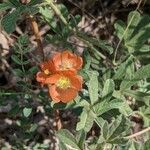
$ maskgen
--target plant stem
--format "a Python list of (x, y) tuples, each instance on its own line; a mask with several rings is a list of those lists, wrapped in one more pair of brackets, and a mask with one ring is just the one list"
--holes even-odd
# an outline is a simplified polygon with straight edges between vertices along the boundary
[(47, 0), (45, 1), (49, 4), (56, 14), (62, 21), (66, 26), (68, 24), (65, 18), (62, 16), (60, 10), (59, 12), (59, 8), (58, 10), (57, 7), (53, 4), (52, 0)]
[(42, 43), (41, 38), (39, 31), (38, 25), (36, 21), (32, 15), (31, 16), (30, 14), (29, 19), (31, 23), (31, 26), (36, 39), (39, 51), (43, 58), (43, 62), (45, 59), (44, 52)]
[(125, 139), (129, 139), (134, 138), (141, 135), (142, 134), (146, 133), (146, 132), (150, 131), (150, 127), (147, 128), (143, 130), (128, 136), (124, 137)]
[[(114, 57), (113, 62), (115, 66), (116, 64), (116, 59), (118, 50), (121, 43), (122, 42), (125, 35), (128, 30), (128, 29), (130, 26), (135, 16), (136, 15), (133, 15), (130, 20), (130, 21), (127, 26), (124, 32), (123, 33), (123, 34), (117, 45), (117, 46), (114, 52)], [(140, 0), (138, 4), (136, 9), (134, 10), (137, 11), (138, 10), (142, 2), (142, 0)]]

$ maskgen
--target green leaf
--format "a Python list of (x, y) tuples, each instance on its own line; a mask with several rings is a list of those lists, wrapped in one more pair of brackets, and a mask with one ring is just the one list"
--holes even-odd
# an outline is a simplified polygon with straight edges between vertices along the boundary
[(84, 107), (88, 109), (90, 105), (87, 100), (83, 99), (79, 100), (81, 101), (78, 101), (74, 107), (75, 108), (80, 107)]
[(36, 66), (31, 67), (28, 71), (28, 73), (32, 75), (38, 72), (38, 67)]
[(69, 131), (65, 129), (62, 129), (58, 131), (57, 134), (58, 137), (61, 142), (64, 143), (65, 146), (71, 149), (72, 148), (77, 149), (75, 150), (80, 150), (80, 149), (76, 140), (73, 134), (69, 132)]
[(12, 3), (15, 8), (16, 6), (16, 8), (21, 6), (21, 3), (17, 0), (9, 0), (10, 2), (11, 3)]
[(9, 33), (13, 32), (15, 30), (15, 26), (16, 22), (19, 18), (21, 14), (25, 9), (25, 6), (24, 5), (18, 8), (12, 12), (4, 16), (4, 18), (2, 20), (2, 25), (5, 31)]
[[(144, 44), (139, 50), (141, 52), (150, 52), (150, 45), (148, 45)], [(137, 49), (137, 51), (138, 51), (138, 50)]]
[[(58, 39), (57, 37), (61, 35), (58, 34), (60, 33), (60, 29), (59, 28), (56, 20), (54, 16), (54, 13), (51, 9), (47, 8), (40, 7), (39, 12), (48, 23), (54, 32), (55, 32), (59, 35), (56, 35), (56, 37), (55, 42), (57, 38)], [(52, 40), (54, 40), (53, 38)], [(50, 36), (49, 37), (50, 39)]]
[(116, 23), (114, 24), (115, 30), (115, 32), (119, 38), (120, 39), (121, 39), (124, 33), (126, 26), (124, 22), (120, 20), (116, 21)]
[(37, 129), (38, 125), (34, 123), (35, 124), (31, 124), (31, 126), (29, 130), (29, 134), (31, 132), (33, 132)]
[(110, 54), (112, 54), (114, 50), (111, 44), (104, 40), (102, 40), (98, 39), (98, 47), (99, 47)]
[(102, 128), (104, 125), (106, 121), (101, 117), (97, 117), (96, 116), (95, 121), (100, 128)]
[(127, 31), (127, 36), (129, 36), (125, 39), (124, 37), (125, 42), (125, 46), (127, 47), (129, 52), (132, 53), (140, 50), (144, 43), (146, 43), (146, 40), (147, 42), (150, 36), (150, 26), (149, 21), (150, 23), (150, 17), (147, 15), (142, 16), (136, 11), (129, 13), (128, 19), (128, 21), (129, 19), (128, 24), (132, 18), (132, 21)]
[(150, 107), (142, 106), (144, 107), (140, 107), (139, 110), (138, 114), (139, 114), (143, 117), (144, 127), (149, 127), (150, 125)]
[(121, 84), (120, 87), (121, 91), (125, 91), (124, 90), (129, 88), (133, 85), (137, 83), (139, 81), (143, 79), (148, 78), (150, 77), (150, 64), (144, 66), (143, 67), (136, 71), (132, 79), (124, 79)]
[(41, 0), (32, 0), (26, 5), (33, 6), (39, 4), (43, 1)]
[(125, 76), (127, 68), (133, 63), (133, 56), (131, 55), (125, 62), (121, 63), (121, 64), (117, 70), (114, 76), (113, 75), (113, 79), (120, 79), (120, 80)]
[(16, 23), (18, 19), (19, 19), (21, 15), (26, 9), (26, 5), (22, 5), (19, 7), (17, 7), (17, 9), (8, 14), (4, 16), (1, 23), (2, 23), (2, 26), (7, 33), (11, 33), (11, 32), (15, 31)]
[(77, 124), (76, 129), (78, 131), (83, 129), (84, 131), (88, 132), (91, 128), (93, 124), (94, 120), (96, 116), (95, 115), (92, 111), (93, 110), (89, 110), (83, 109), (83, 111), (80, 116), (80, 120)]
[(150, 140), (149, 139), (144, 143), (143, 147), (145, 148), (142, 150), (148, 150), (150, 147)]
[(121, 115), (119, 116), (112, 122), (109, 131), (110, 129), (108, 140), (112, 141), (112, 140), (118, 136), (119, 136), (120, 139), (120, 135), (125, 131), (129, 124), (129, 123), (130, 122), (126, 123), (126, 118)]
[(24, 74), (21, 69), (13, 69), (14, 73), (18, 76), (20, 77), (24, 76)]
[(98, 76), (97, 72), (90, 72), (88, 73), (90, 80), (88, 85), (88, 89), (90, 98), (91, 104), (94, 104), (98, 99)]
[[(125, 31), (126, 28), (124, 22), (120, 21), (117, 21), (116, 25), (115, 23), (115, 29), (118, 37), (121, 39), (123, 34), (124, 34), (123, 41), (124, 39), (124, 45), (128, 50), (131, 53), (133, 53), (140, 50), (143, 46), (143, 44), (146, 44), (150, 36), (150, 19), (149, 15), (147, 15), (141, 16), (139, 12), (135, 11), (133, 11), (129, 13), (128, 18), (127, 27), (126, 34)], [(145, 48), (148, 49), (148, 47)]]
[(0, 11), (4, 11), (8, 9), (13, 8), (13, 5), (9, 2), (2, 2), (4, 3), (0, 4)]
[(71, 16), (71, 18), (69, 22), (69, 25), (73, 28), (77, 27), (77, 26), (81, 19), (81, 16), (79, 15), (75, 15), (77, 16)]
[(91, 57), (88, 51), (86, 50), (84, 51), (83, 52), (83, 57), (85, 64), (83, 69), (87, 71), (87, 73), (90, 67), (91, 61)]
[(69, 13), (66, 6), (62, 4), (58, 4), (57, 6), (60, 11), (65, 18), (68, 19)]
[(112, 95), (113, 92), (115, 87), (114, 82), (112, 79), (107, 79), (104, 85), (104, 87), (102, 93), (102, 99), (105, 101), (109, 101), (111, 99)]
[(131, 140), (128, 145), (127, 149), (130, 150), (143, 150), (143, 144), (135, 142), (136, 141)]
[(68, 149), (63, 142), (60, 141), (59, 144), (59, 150), (68, 150)]
[(94, 111), (97, 115), (98, 116), (99, 116), (107, 112), (112, 109), (119, 109), (119, 111), (123, 114), (127, 116), (131, 114), (132, 110), (131, 109), (127, 103), (127, 102), (120, 99), (114, 99), (108, 102), (107, 101), (103, 101), (93, 106)]
[(26, 65), (30, 63), (30, 60), (24, 60), (22, 63), (22, 65)]
[(82, 129), (84, 129), (88, 115), (86, 110), (83, 110), (79, 118), (80, 118), (80, 120), (77, 124), (76, 129), (78, 131)]
[(130, 90), (127, 90), (123, 91), (123, 94), (128, 95), (126, 96), (130, 96), (134, 98), (135, 98), (135, 100), (141, 101), (145, 103), (145, 104), (149, 102), (150, 100), (150, 93), (143, 92), (139, 91)]
[(16, 26), (16, 22), (20, 16), (19, 12), (17, 11), (13, 11), (12, 13), (5, 15), (3, 19), (2, 20), (2, 25), (4, 29), (7, 33), (10, 33), (14, 31)]
[(80, 148), (83, 149), (84, 149), (84, 146), (86, 138), (86, 132), (84, 130), (80, 130), (82, 131), (77, 132), (76, 137), (77, 142)]
[(95, 121), (100, 128), (101, 130), (101, 135), (98, 141), (98, 143), (102, 143), (106, 140), (104, 139), (107, 139), (107, 136), (109, 131), (108, 128), (109, 130), (108, 122), (102, 118), (101, 117), (97, 117), (95, 120)]
[(127, 31), (128, 40), (129, 39), (130, 39), (132, 34), (134, 31), (134, 30), (138, 24), (141, 18), (140, 13), (137, 12), (137, 11), (133, 11), (129, 13), (128, 17), (128, 21), (127, 21), (129, 25), (130, 22), (130, 25)]
[[(130, 124), (129, 126), (129, 122), (127, 122), (127, 120), (121, 115), (119, 116), (112, 121), (110, 125), (110, 122), (109, 125), (107, 121), (102, 119), (99, 120), (100, 125), (101, 129), (101, 134), (98, 140), (98, 143), (108, 143), (117, 144), (126, 142), (126, 140), (123, 140), (123, 137), (127, 134)], [(101, 120), (102, 120), (102, 123), (100, 123)]]
[[(147, 26), (143, 26), (140, 30), (139, 28), (138, 34), (137, 32), (136, 35), (129, 40), (126, 45), (130, 46), (128, 47), (132, 47), (136, 50), (134, 51), (138, 51), (138, 49), (140, 49), (143, 44), (149, 39), (150, 35), (150, 25), (145, 25)], [(150, 18), (149, 21), (150, 23)]]
[(22, 63), (22, 62), (16, 55), (12, 55), (11, 57), (14, 62), (19, 65), (23, 64)]
[[(128, 42), (128, 44), (133, 46), (134, 47), (138, 49), (140, 47), (149, 39), (150, 35), (150, 16), (146, 15), (142, 16), (139, 22), (135, 28), (134, 27), (134, 31), (131, 36), (132, 37)], [(134, 44), (129, 44), (132, 43)]]
[(31, 114), (32, 110), (32, 108), (28, 108), (26, 106), (23, 110), (23, 114), (26, 118), (27, 117)]
[(28, 35), (25, 34), (25, 35), (20, 36), (18, 40), (16, 41), (22, 46), (28, 46), (29, 42), (29, 38)]

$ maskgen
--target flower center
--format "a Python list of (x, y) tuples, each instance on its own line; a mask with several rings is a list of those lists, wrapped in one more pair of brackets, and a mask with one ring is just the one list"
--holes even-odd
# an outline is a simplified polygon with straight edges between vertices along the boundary
[(69, 78), (65, 77), (62, 77), (57, 81), (56, 86), (62, 89), (68, 89), (66, 88), (70, 87), (71, 84)]
[(48, 75), (50, 74), (50, 71), (47, 69), (45, 69), (44, 72), (47, 76)]

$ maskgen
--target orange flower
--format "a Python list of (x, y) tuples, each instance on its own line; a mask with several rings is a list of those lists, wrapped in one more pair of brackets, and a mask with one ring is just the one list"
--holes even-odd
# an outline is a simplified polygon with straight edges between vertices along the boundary
[(75, 74), (74, 72), (70, 71), (62, 71), (64, 72), (60, 72), (56, 74), (54, 74), (47, 78), (45, 82), (48, 84), (49, 88), (49, 93), (52, 98), (55, 102), (60, 102), (60, 101), (64, 103), (66, 103), (74, 99), (77, 95), (78, 91), (80, 91), (82, 88), (82, 77)]
[(59, 52), (54, 55), (52, 59), (55, 66), (56, 71), (72, 70), (76, 72), (77, 70), (81, 69), (82, 65), (83, 65), (83, 61), (81, 57), (76, 55), (77, 54), (74, 54), (66, 50), (66, 51), (61, 52), (63, 53), (59, 53)]
[(48, 60), (50, 61), (43, 62), (40, 66), (42, 71), (37, 73), (36, 78), (37, 81), (43, 83), (41, 84), (45, 84), (45, 82), (46, 78), (50, 76), (51, 74), (55, 73), (55, 68), (53, 63), (52, 60)]
[(45, 84), (45, 81), (48, 76), (49, 78), (49, 75), (53, 74), (60, 71), (71, 70), (75, 72), (81, 68), (83, 63), (82, 58), (68, 51), (64, 51), (61, 53), (56, 53), (53, 57), (52, 59), (42, 63), (40, 66), (42, 71), (37, 73), (36, 81), (37, 79), (37, 81), (43, 83), (41, 84)]
[(81, 69), (83, 63), (82, 58), (68, 51), (65, 51), (61, 53), (56, 53), (51, 59), (45, 62), (44, 62), (40, 65), (41, 69), (41, 71), (37, 73), (36, 80), (42, 84), (42, 85), (47, 84), (49, 89), (49, 93), (52, 98), (55, 102), (60, 102), (66, 103), (74, 99), (79, 91), (82, 89), (82, 77), (76, 74), (79, 69)]

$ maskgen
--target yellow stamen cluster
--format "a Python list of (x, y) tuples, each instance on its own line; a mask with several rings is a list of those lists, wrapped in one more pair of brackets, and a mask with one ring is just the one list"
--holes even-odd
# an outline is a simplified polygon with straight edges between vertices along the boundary
[(70, 82), (69, 78), (65, 77), (62, 77), (57, 81), (56, 86), (62, 89), (66, 89), (71, 86), (71, 82)]

